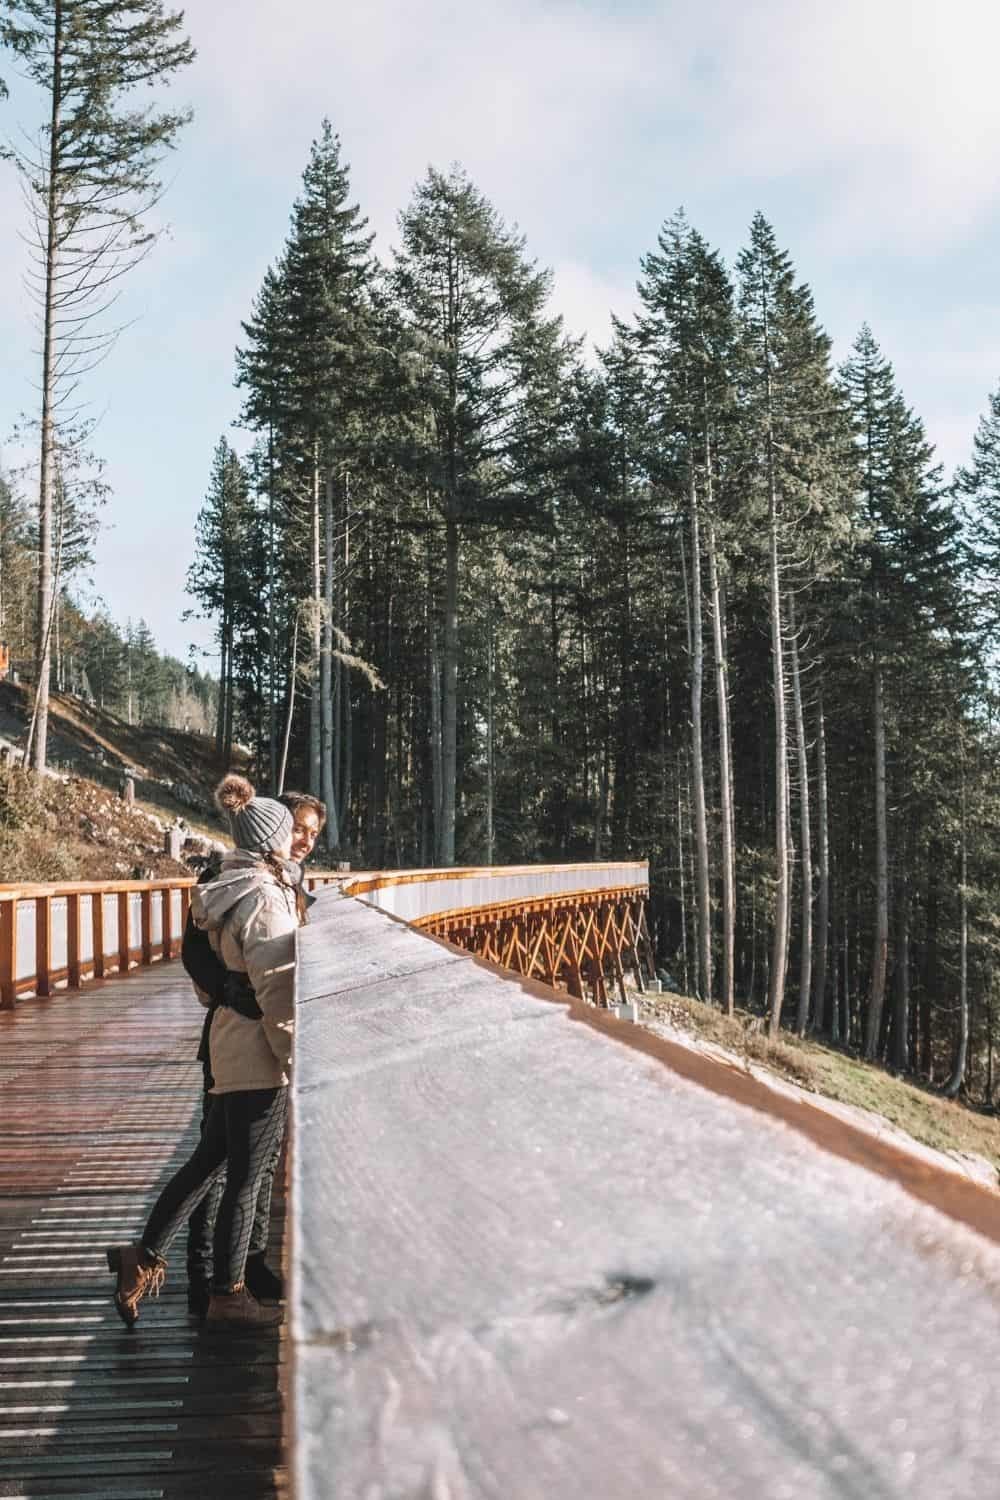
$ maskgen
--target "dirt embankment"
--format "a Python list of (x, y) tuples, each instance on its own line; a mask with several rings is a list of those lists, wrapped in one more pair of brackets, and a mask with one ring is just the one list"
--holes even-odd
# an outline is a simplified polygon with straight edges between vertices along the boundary
[[(133, 726), (70, 695), (54, 695), (50, 705), (49, 763), (52, 774), (40, 779), (25, 775), (14, 762), (25, 741), (31, 703), (26, 689), (0, 682), (0, 752), (9, 752), (0, 776), (0, 881), (141, 878), (188, 874), (200, 866), (213, 844), (225, 837), (211, 798), (218, 773), (212, 740), (199, 734), (153, 726)], [(169, 828), (182, 822), (182, 860), (172, 859), (167, 851)], [(122, 796), (127, 776), (134, 782), (134, 806), (127, 806)]]

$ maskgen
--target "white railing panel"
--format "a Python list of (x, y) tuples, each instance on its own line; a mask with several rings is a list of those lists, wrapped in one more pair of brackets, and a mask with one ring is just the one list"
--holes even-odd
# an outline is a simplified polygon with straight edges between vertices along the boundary
[(104, 958), (117, 956), (118, 948), (117, 909), (117, 896), (113, 894), (105, 894), (100, 898), (103, 902), (104, 936)]
[(182, 930), (182, 898), (180, 890), (172, 890), (169, 895), (172, 918), (171, 928), (175, 940), (180, 937)]
[(405, 880), (398, 884), (385, 885), (362, 895), (361, 899), (406, 921), (417, 921), (445, 911), (504, 903), (513, 903), (541, 899), (568, 892), (628, 888), (645, 889), (648, 885), (648, 865), (642, 862), (623, 862), (615, 865), (585, 865), (535, 869), (485, 870), (451, 877), (445, 876)]
[(129, 941), (130, 949), (141, 949), (142, 937), (142, 896), (140, 892), (131, 892), (128, 897)]
[(24, 980), (34, 977), (36, 970), (36, 902), (32, 899), (23, 899), (18, 902), (16, 916), (17, 932), (16, 941), (17, 947), (16, 980)]
[(65, 969), (68, 963), (68, 899), (64, 897), (55, 897), (50, 902), (50, 957), (52, 970)]
[(164, 897), (162, 892), (153, 892), (151, 904), (151, 940), (154, 947), (162, 943), (163, 935), (163, 905)]
[(82, 895), (79, 899), (79, 955), (81, 964), (90, 964), (93, 959), (93, 903), (94, 897), (90, 895)]

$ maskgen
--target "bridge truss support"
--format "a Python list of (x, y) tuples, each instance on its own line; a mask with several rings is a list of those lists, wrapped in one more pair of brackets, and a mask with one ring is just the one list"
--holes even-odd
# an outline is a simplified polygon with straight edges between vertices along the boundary
[(644, 975), (651, 978), (655, 970), (645, 914), (645, 894), (630, 887), (565, 893), (528, 901), (506, 902), (442, 912), (418, 919), (413, 925), (429, 933), (444, 938), (490, 962), (555, 987), (564, 987), (576, 998), (591, 998), (596, 1005), (608, 1006), (611, 987), (616, 987), (621, 1001), (626, 1001), (625, 971), (632, 970), (639, 991), (645, 990)]

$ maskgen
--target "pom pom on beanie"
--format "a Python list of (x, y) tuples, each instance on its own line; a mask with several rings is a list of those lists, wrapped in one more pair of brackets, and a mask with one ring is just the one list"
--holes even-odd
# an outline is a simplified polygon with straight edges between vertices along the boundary
[(215, 801), (220, 810), (231, 816), (245, 808), (255, 797), (255, 789), (248, 779), (232, 772), (226, 776), (218, 785), (215, 791)]

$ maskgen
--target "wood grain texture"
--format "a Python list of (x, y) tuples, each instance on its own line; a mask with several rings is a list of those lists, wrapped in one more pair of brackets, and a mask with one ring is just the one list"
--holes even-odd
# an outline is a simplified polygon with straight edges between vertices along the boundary
[[(137, 1329), (126, 1332), (111, 1305), (112, 1280), (103, 1262), (103, 1246), (134, 1237), (163, 1180), (189, 1152), (197, 1136), (202, 1074), (195, 1057), (203, 1014), (178, 963), (93, 985), (87, 991), (19, 1001), (16, 1012), (0, 1015), (0, 1496), (158, 1498), (171, 1500), (256, 1500), (288, 1493), (283, 1444), (284, 1343), (274, 1333), (237, 1341), (205, 1336), (186, 1313), (183, 1242), (172, 1247), (167, 1286), (159, 1300), (144, 1304)], [(272, 1223), (272, 1261), (281, 1254), (284, 1219), (283, 1177), (279, 1170)]]
[(426, 938), (404, 944), (392, 919), (331, 894), (319, 896), (313, 924), (299, 935), (303, 998), (298, 1008), (293, 1113), (293, 1447), (298, 1500), (479, 1500), (615, 1500), (620, 1497), (774, 1500), (947, 1500), (1000, 1493), (1000, 1464), (992, 1424), (1000, 1383), (991, 1352), (1000, 1336), (1000, 1253), (993, 1244), (779, 1122), (697, 1086), (660, 1062), (587, 1027), (516, 979), (506, 979)]

